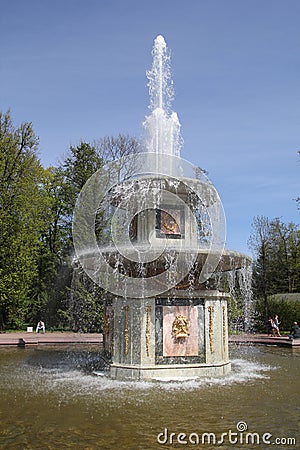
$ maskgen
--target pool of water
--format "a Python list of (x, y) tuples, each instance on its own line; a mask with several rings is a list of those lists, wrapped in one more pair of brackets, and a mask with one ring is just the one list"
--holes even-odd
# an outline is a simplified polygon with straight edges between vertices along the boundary
[(105, 373), (92, 374), (97, 369), (98, 353), (96, 346), (46, 347), (42, 346), (35, 348), (0, 348), (0, 449), (61, 449), (142, 450), (182, 448), (224, 449), (275, 448), (300, 448), (299, 426), (300, 420), (300, 407), (299, 396), (300, 350), (260, 346), (253, 347), (232, 346), (230, 350), (232, 365), (232, 373), (224, 378), (208, 378), (198, 381), (175, 383), (121, 382), (110, 380)]

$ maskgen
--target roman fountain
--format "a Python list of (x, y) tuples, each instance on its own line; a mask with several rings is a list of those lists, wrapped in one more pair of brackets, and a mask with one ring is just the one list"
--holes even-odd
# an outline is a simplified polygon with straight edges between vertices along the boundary
[[(0, 347), (0, 448), (111, 449), (148, 449), (189, 447), (194, 444), (195, 448), (268, 448), (279, 436), (285, 448), (299, 434), (299, 382), (300, 358), (297, 350), (272, 346), (246, 346), (230, 345), (230, 362), (228, 357), (227, 301), (234, 290), (234, 281), (240, 278), (244, 285), (243, 298), (248, 296), (247, 280), (250, 262), (248, 257), (224, 249), (225, 219), (218, 193), (201, 170), (180, 157), (180, 123), (169, 107), (172, 96), (168, 56), (163, 38), (155, 40), (153, 66), (148, 75), (151, 100), (151, 114), (145, 119), (146, 135), (144, 152), (109, 164), (90, 179), (79, 197), (75, 212), (74, 239), (81, 276), (88, 276), (101, 286), (106, 299), (103, 328), (106, 351), (113, 356), (108, 372), (104, 370), (98, 345), (27, 345), (23, 348)], [(276, 408), (270, 408), (270, 399), (276, 399)], [(222, 280), (226, 280), (226, 294)], [(247, 440), (248, 434), (256, 441)]]
[(103, 325), (104, 347), (107, 354), (111, 355), (110, 378), (122, 380), (187, 380), (228, 374), (231, 368), (228, 351), (228, 329), (227, 302), (229, 294), (223, 291), (220, 281), (222, 274), (250, 267), (250, 258), (242, 254), (224, 249), (225, 237), (225, 218), (222, 204), (217, 191), (207, 177), (204, 171), (179, 156), (182, 142), (177, 114), (170, 109), (173, 96), (173, 84), (171, 79), (169, 54), (164, 38), (159, 35), (154, 41), (152, 69), (147, 73), (150, 98), (150, 114), (144, 121), (145, 137), (142, 151), (122, 158), (107, 165), (95, 173), (88, 181), (81, 192), (74, 211), (73, 234), (76, 255), (81, 267), (96, 284), (102, 287), (106, 295)]

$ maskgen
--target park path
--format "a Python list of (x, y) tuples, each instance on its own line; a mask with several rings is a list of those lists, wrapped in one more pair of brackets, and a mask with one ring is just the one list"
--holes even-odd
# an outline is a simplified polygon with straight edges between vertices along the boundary
[(243, 334), (231, 335), (229, 337), (229, 342), (232, 343), (248, 345), (258, 344), (271, 345), (294, 348), (296, 347), (300, 348), (300, 339), (291, 340), (286, 336), (282, 336), (278, 337), (278, 336), (273, 337), (266, 334), (252, 333), (246, 334), (248, 333), (241, 333)]
[[(32, 332), (9, 332), (7, 333), (0, 333), (0, 346), (16, 346), (23, 347), (29, 345), (52, 344), (93, 344), (102, 345), (103, 341), (103, 337), (101, 333), (84, 333), (62, 332), (49, 332), (44, 334)], [(267, 336), (266, 334), (242, 333), (243, 334), (231, 335), (229, 337), (229, 343), (244, 345), (260, 344), (282, 346), (280, 347), (300, 348), (300, 339), (292, 340), (285, 336), (279, 337), (275, 337)]]
[(99, 333), (83, 333), (61, 332), (47, 332), (43, 334), (41, 333), (36, 334), (35, 332), (10, 332), (6, 333), (0, 333), (0, 346), (18, 346), (20, 347), (29, 345), (50, 344), (71, 344), (75, 343), (82, 344), (96, 344), (100, 345), (103, 341), (103, 336)]

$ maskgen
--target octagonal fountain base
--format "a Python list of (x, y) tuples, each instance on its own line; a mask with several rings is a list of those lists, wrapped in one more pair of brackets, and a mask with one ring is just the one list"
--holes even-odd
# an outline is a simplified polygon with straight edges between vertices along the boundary
[(221, 376), (229, 373), (231, 369), (228, 352), (227, 299), (227, 295), (216, 290), (175, 290), (162, 297), (139, 299), (132, 299), (116, 297), (106, 306), (104, 325), (104, 346), (106, 351), (112, 354), (112, 363), (110, 367), (110, 375), (112, 379), (125, 380), (180, 381), (213, 376)]
[(167, 368), (161, 366), (145, 367), (138, 367), (113, 364), (111, 367), (110, 375), (111, 379), (138, 381), (176, 382), (191, 381), (207, 377), (219, 377), (228, 374), (231, 369), (231, 362), (212, 365), (206, 364), (194, 366), (185, 365), (187, 366), (182, 369), (178, 368), (178, 366), (170, 366)]

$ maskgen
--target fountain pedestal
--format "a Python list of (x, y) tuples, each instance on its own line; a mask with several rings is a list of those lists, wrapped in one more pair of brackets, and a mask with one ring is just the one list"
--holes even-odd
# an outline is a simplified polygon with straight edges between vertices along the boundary
[(112, 353), (112, 363), (110, 369), (110, 378), (124, 380), (174, 380), (191, 379), (200, 377), (224, 375), (230, 371), (230, 365), (228, 353), (227, 302), (226, 294), (216, 290), (194, 291), (183, 290), (174, 292), (172, 297), (167, 295), (155, 298), (137, 299), (114, 298), (106, 308), (105, 319), (104, 343), (105, 349)]

